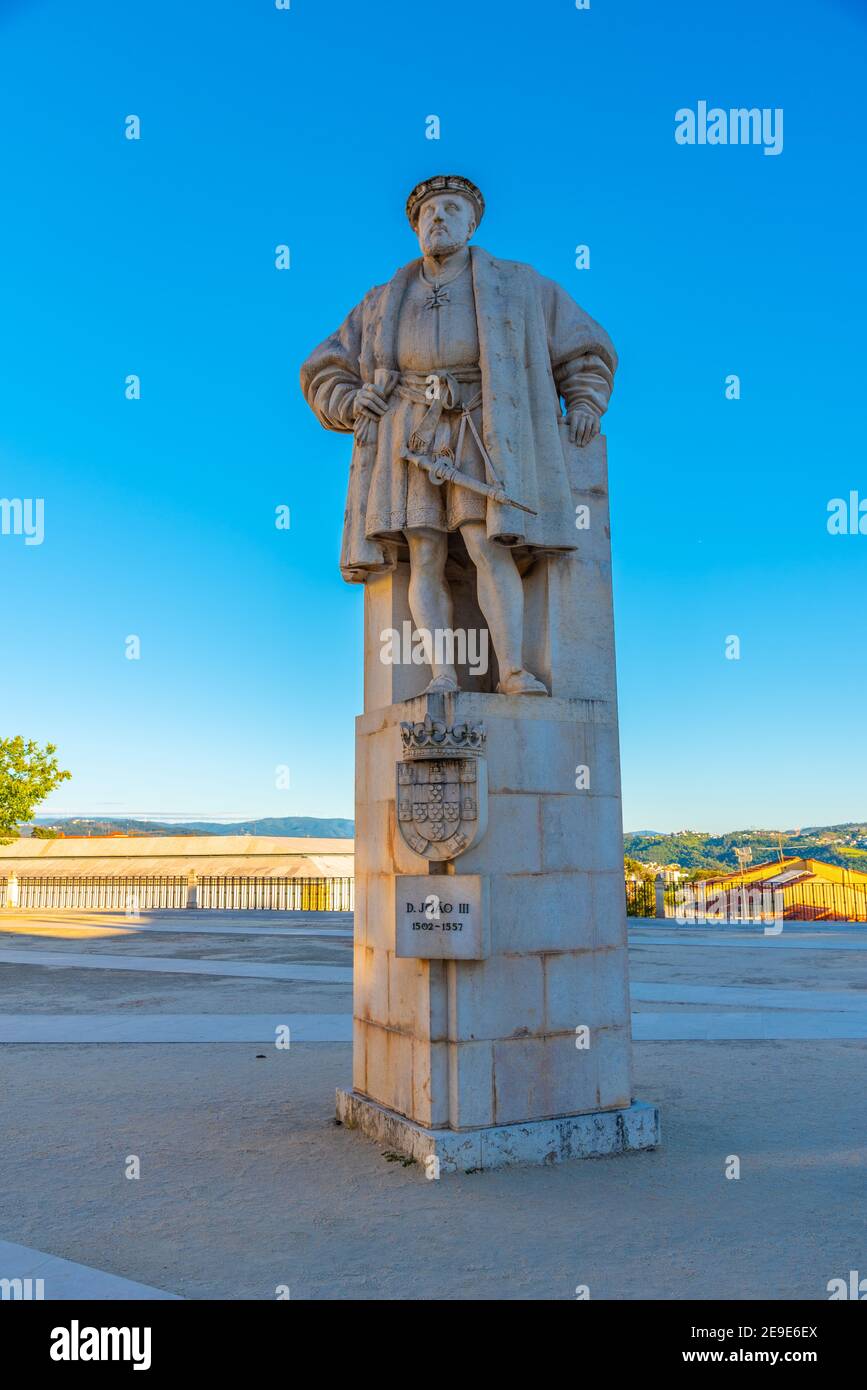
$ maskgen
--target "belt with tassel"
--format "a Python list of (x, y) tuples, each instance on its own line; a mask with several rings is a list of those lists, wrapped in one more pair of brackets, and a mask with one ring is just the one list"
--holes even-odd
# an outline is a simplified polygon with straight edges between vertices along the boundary
[[(410, 435), (408, 447), (414, 453), (447, 459), (459, 468), (467, 428), (472, 433), (491, 481), (497, 482), (489, 456), (471, 414), (482, 404), (481, 373), (477, 367), (444, 372), (419, 373), (403, 372), (397, 388), (400, 397), (429, 406), (423, 418)], [(460, 421), (455, 449), (450, 448), (452, 421), (442, 415), (453, 416), (460, 411)]]

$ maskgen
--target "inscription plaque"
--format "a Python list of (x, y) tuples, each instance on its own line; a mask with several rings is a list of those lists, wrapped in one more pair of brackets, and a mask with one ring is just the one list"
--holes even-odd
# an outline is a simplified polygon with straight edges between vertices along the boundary
[(488, 957), (490, 946), (490, 932), (487, 877), (478, 875), (437, 875), (397, 876), (396, 881), (396, 956), (404, 958), (478, 960)]

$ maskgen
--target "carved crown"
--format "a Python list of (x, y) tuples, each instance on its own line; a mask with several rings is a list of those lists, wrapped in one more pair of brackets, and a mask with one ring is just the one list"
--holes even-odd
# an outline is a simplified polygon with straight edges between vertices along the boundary
[(483, 724), (471, 725), (465, 722), (449, 726), (442, 720), (432, 719), (428, 712), (423, 722), (401, 721), (400, 730), (404, 759), (440, 757), (479, 756), (484, 754), (486, 732)]

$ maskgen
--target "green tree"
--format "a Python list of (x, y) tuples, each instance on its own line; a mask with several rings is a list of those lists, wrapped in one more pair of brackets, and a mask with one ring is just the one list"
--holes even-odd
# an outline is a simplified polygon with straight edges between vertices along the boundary
[(32, 819), (37, 805), (58, 785), (71, 777), (71, 772), (61, 769), (55, 757), (56, 747), (50, 743), (41, 748), (33, 739), (26, 741), (20, 736), (0, 740), (0, 843), (9, 844), (17, 838), (19, 825)]
[(640, 861), (625, 854), (624, 859), (624, 870), (626, 876), (634, 875), (637, 878), (644, 881), (653, 881), (655, 878), (655, 871), (649, 869), (647, 865)]

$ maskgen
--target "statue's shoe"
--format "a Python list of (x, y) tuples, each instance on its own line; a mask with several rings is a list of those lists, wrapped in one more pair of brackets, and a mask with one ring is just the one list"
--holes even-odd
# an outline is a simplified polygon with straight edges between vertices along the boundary
[(421, 694), (425, 694), (456, 693), (460, 690), (456, 678), (446, 675), (442, 675), (433, 679)]
[(523, 668), (521, 670), (512, 672), (502, 681), (497, 685), (497, 693), (508, 695), (521, 695), (548, 696), (547, 687), (527, 670)]

